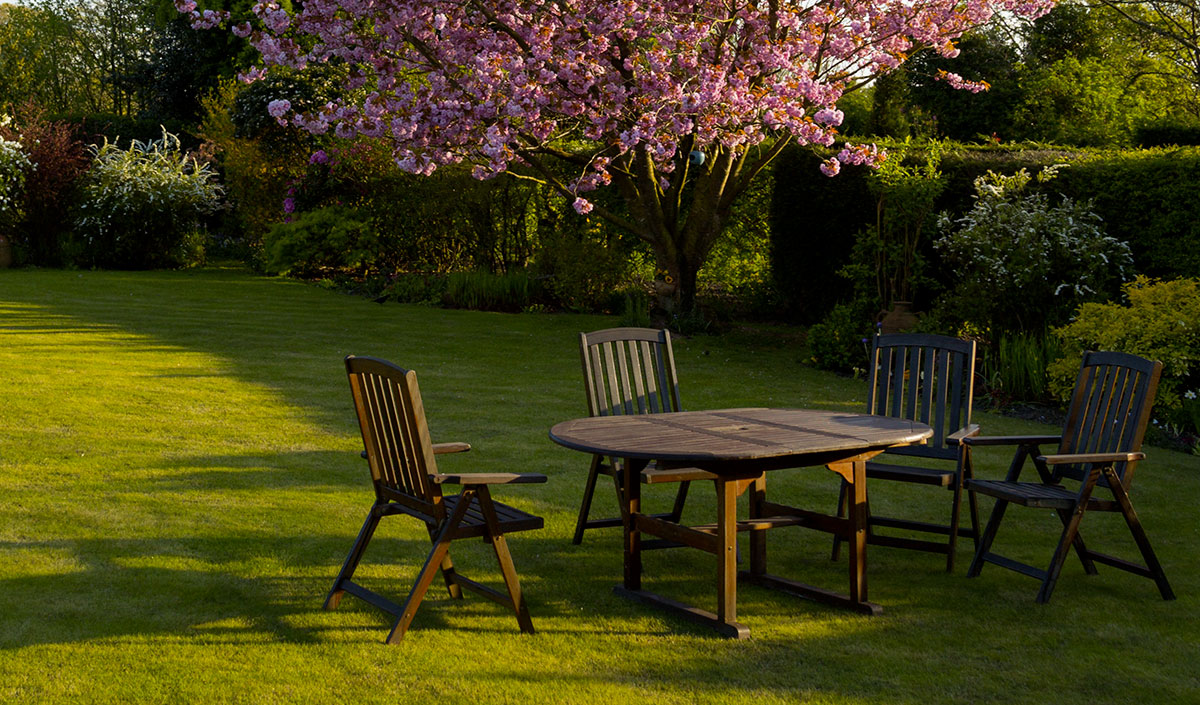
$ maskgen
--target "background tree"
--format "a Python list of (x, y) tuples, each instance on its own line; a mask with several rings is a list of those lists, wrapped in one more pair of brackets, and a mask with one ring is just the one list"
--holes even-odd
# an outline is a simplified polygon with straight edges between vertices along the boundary
[[(423, 0), (370, 4), (333, 0), (309, 0), (294, 17), (271, 3), (255, 5), (256, 23), (237, 23), (234, 32), (250, 38), (267, 64), (301, 69), (322, 64), (346, 64), (350, 75), (348, 96), (316, 111), (295, 112), (285, 100), (271, 104), (272, 115), (319, 134), (332, 129), (340, 137), (362, 135), (391, 141), (400, 168), (425, 175), (446, 164), (469, 161), (480, 179), (506, 173), (547, 183), (571, 200), (579, 213), (591, 213), (635, 233), (651, 246), (683, 312), (693, 308), (697, 273), (729, 218), (734, 201), (789, 142), (830, 147), (842, 117), (834, 105), (843, 94), (898, 66), (910, 53), (928, 46), (949, 57), (957, 52), (952, 40), (1003, 10), (1034, 17), (1050, 7), (1051, 1), (984, 0), (870, 3), (766, 1), (762, 2), (599, 0)], [(873, 162), (877, 155), (871, 147), (847, 147), (821, 167), (832, 175), (845, 163)], [(584, 195), (611, 182), (622, 196), (625, 210), (597, 206)], [(178, 0), (198, 26), (214, 26), (223, 16), (198, 12), (192, 0)]]

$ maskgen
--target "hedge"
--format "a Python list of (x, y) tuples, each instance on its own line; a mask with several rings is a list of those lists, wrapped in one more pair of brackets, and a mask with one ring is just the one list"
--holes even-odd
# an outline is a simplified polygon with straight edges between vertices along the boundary
[[(1032, 173), (1052, 164), (1068, 164), (1045, 189), (1083, 201), (1094, 200), (1094, 210), (1103, 218), (1109, 235), (1129, 243), (1133, 253), (1135, 271), (1159, 278), (1200, 277), (1200, 170), (1200, 148), (1192, 147), (1100, 152), (1033, 145), (979, 147), (957, 145), (947, 148), (940, 167), (948, 182), (936, 208), (958, 216), (970, 208), (974, 179), (990, 170), (1009, 174), (1023, 168)], [(807, 324), (821, 319), (837, 302), (848, 300), (852, 287), (835, 273), (847, 262), (855, 235), (873, 219), (874, 201), (866, 186), (866, 169), (847, 167), (836, 178), (825, 177), (817, 168), (821, 157), (806, 148), (792, 148), (780, 156), (775, 167), (776, 190), (771, 205), (773, 278), (776, 287), (786, 300), (788, 317)], [(924, 238), (922, 251), (936, 276), (944, 280), (949, 274), (938, 267), (931, 233)], [(913, 159), (922, 157), (914, 148)]]

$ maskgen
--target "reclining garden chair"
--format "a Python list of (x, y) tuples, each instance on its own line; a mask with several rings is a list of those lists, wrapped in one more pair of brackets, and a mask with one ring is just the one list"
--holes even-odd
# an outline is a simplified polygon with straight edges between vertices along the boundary
[[(335, 609), (347, 592), (397, 617), (386, 642), (395, 644), (403, 638), (425, 594), (440, 569), (452, 598), (461, 598), (463, 587), (514, 610), (521, 632), (534, 631), (504, 534), (543, 528), (543, 519), (492, 500), (489, 485), (546, 482), (544, 474), (481, 473), (445, 474), (437, 471), (436, 455), (470, 450), (466, 443), (431, 444), (415, 373), (375, 358), (348, 356), (345, 361), (376, 498), (359, 534), (325, 602), (325, 609)], [(398, 514), (409, 515), (424, 523), (433, 545), (403, 606), (351, 581), (381, 518)], [(449, 557), (449, 546), (454, 539), (481, 537), (494, 548), (507, 590), (507, 595), (459, 575)], [(443, 496), (443, 485), (460, 485), (462, 489), (458, 495)]]
[[(946, 571), (953, 570), (958, 535), (978, 539), (979, 525), (975, 496), (969, 492), (970, 530), (960, 530), (959, 524), (964, 478), (970, 478), (970, 468), (964, 464), (960, 446), (962, 439), (979, 432), (979, 426), (971, 424), (976, 347), (974, 342), (939, 335), (896, 334), (876, 336), (869, 368), (867, 413), (923, 422), (933, 428), (934, 434), (926, 444), (891, 449), (866, 464), (866, 475), (869, 481), (891, 481), (930, 486), (952, 492), (948, 523), (936, 523), (883, 516), (870, 512), (867, 543), (946, 554)], [(946, 540), (936, 541), (876, 532), (880, 527), (945, 536)], [(844, 482), (839, 495), (838, 514), (844, 515), (847, 489)], [(887, 458), (914, 458), (916, 465), (888, 463)], [(840, 542), (835, 538), (832, 557), (837, 560)]]
[[(580, 334), (580, 350), (589, 416), (678, 412), (682, 410), (669, 331), (639, 328), (616, 328)], [(607, 459), (597, 455), (592, 457), (572, 543), (581, 544), (585, 529), (622, 525), (622, 518), (588, 519), (598, 477), (602, 474), (613, 477), (620, 506), (626, 506), (622, 500), (622, 459)], [(650, 484), (674, 482), (679, 484), (672, 511), (654, 516), (679, 523), (691, 480), (715, 480), (715, 475), (696, 468), (661, 470), (652, 463), (641, 473), (642, 482)], [(646, 542), (644, 548), (665, 547), (666, 544)]]
[[(1118, 352), (1089, 352), (1084, 355), (1061, 436), (979, 437), (965, 439), (966, 448), (1014, 444), (1017, 448), (1005, 481), (968, 480), (967, 489), (997, 498), (967, 576), (977, 577), (986, 561), (1042, 580), (1036, 602), (1048, 603), (1069, 550), (1073, 547), (1087, 574), (1095, 574), (1097, 562), (1153, 579), (1165, 601), (1175, 596), (1128, 497), (1136, 467), (1145, 456), (1141, 448), (1163, 364)], [(1060, 540), (1046, 571), (991, 552), (992, 543), (1009, 504), (1055, 510), (1063, 526)], [(1087, 549), (1078, 529), (1086, 510), (1121, 512), (1145, 561), (1145, 566)], [(1017, 478), (1030, 457), (1040, 477), (1040, 482), (1021, 482)], [(1057, 452), (1043, 455), (1040, 446), (1057, 444)], [(1093, 495), (1102, 487), (1111, 492), (1112, 500)]]

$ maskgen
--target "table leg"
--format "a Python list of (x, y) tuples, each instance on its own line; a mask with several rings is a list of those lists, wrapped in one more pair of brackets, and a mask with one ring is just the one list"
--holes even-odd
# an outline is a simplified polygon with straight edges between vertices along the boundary
[[(761, 575), (766, 573), (766, 530), (750, 530), (750, 568), (749, 572), (753, 575)], [(766, 473), (753, 480), (749, 495), (749, 519), (761, 519), (764, 515), (763, 504), (766, 499)]]
[(868, 525), (867, 492), (866, 490), (865, 461), (852, 462), (852, 481), (847, 489), (848, 509), (848, 518), (850, 534), (848, 538), (849, 552), (848, 561), (849, 565), (850, 597), (852, 601), (862, 603), (868, 600), (866, 569), (866, 556)]
[(624, 533), (624, 587), (629, 590), (641, 590), (642, 565), (641, 552), (641, 533), (635, 522), (635, 515), (640, 514), (640, 505), (641, 473), (649, 461), (625, 459), (623, 463), (624, 467), (623, 478), (623, 498), (626, 505), (622, 513)]
[(735, 625), (737, 618), (737, 558), (736, 547), (737, 525), (737, 481), (716, 480), (718, 506), (717, 510), (718, 562), (718, 603), (717, 618), (726, 625)]

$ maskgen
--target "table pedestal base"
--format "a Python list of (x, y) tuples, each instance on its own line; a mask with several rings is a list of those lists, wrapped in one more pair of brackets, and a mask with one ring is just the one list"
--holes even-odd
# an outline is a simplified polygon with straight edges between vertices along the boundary
[(733, 639), (748, 639), (750, 635), (748, 627), (737, 622), (727, 622), (722, 620), (714, 613), (644, 590), (631, 590), (617, 584), (613, 589), (614, 594), (665, 610), (689, 621), (700, 624), (714, 630), (722, 636)]
[(756, 574), (749, 571), (738, 571), (739, 582), (746, 582), (825, 604), (846, 608), (871, 616), (882, 615), (883, 609), (880, 604), (864, 601), (856, 601), (843, 594), (769, 574)]

